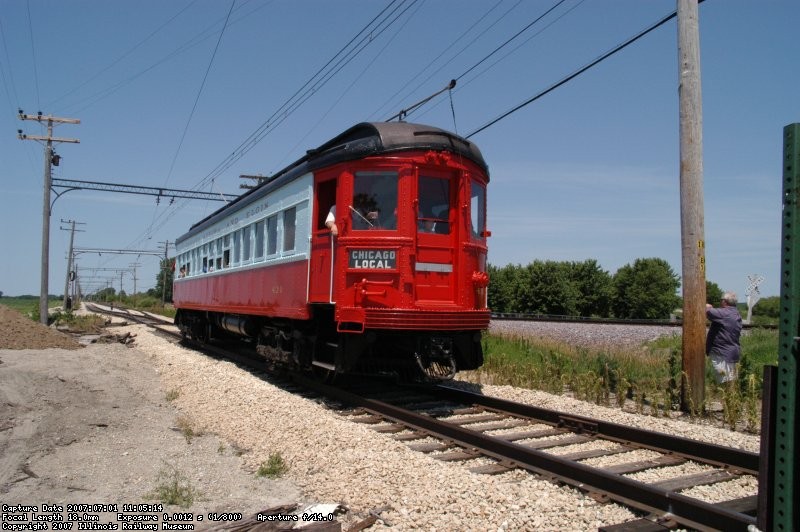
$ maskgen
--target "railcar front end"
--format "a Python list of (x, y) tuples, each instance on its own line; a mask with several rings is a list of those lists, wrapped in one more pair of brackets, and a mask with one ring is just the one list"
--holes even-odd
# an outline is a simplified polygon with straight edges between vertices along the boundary
[[(333, 375), (342, 373), (393, 374), (439, 380), (452, 377), (458, 370), (474, 369), (482, 365), (481, 332), (488, 326), (486, 196), (488, 169), (476, 145), (441, 129), (406, 123), (364, 123), (354, 127), (315, 150), (264, 185), (200, 223), (179, 240), (178, 265), (189, 270), (189, 275), (175, 280), (176, 322), (187, 335), (204, 341), (223, 332), (251, 338), (259, 352), (271, 360)], [(339, 234), (333, 235), (325, 221), (334, 219)]]

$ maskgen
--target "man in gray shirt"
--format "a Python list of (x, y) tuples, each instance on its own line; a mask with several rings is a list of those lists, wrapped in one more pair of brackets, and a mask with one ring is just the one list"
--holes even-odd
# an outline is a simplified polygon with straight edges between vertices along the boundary
[(706, 342), (706, 354), (710, 357), (715, 373), (716, 383), (722, 383), (736, 380), (736, 364), (741, 358), (741, 349), (739, 341), (742, 328), (742, 321), (741, 316), (737, 309), (737, 298), (734, 292), (724, 292), (720, 308), (714, 308), (711, 304), (706, 304), (706, 314), (711, 323)]

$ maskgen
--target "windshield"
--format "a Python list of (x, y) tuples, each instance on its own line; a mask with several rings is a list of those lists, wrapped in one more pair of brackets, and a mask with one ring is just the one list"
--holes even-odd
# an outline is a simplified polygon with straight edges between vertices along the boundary
[(485, 197), (486, 193), (484, 187), (473, 181), (471, 184), (471, 192), (470, 211), (472, 234), (473, 238), (485, 238)]
[(396, 171), (365, 171), (355, 173), (352, 203), (349, 207), (353, 230), (364, 230), (375, 229), (394, 230), (397, 226), (398, 176)]
[(418, 184), (419, 194), (418, 231), (430, 233), (448, 234), (450, 230), (449, 218), (451, 205), (449, 180), (445, 178), (433, 177), (420, 175)]

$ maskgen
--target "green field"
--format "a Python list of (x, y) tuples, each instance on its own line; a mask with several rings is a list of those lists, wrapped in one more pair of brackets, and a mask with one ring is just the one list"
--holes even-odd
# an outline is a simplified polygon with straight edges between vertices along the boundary
[[(1, 304), (16, 310), (24, 315), (31, 316), (33, 312), (38, 315), (39, 300), (39, 296), (20, 296), (12, 297), (2, 296), (0, 299), (0, 304)], [(48, 303), (48, 307), (51, 308), (59, 306), (63, 303), (63, 299), (50, 296)]]

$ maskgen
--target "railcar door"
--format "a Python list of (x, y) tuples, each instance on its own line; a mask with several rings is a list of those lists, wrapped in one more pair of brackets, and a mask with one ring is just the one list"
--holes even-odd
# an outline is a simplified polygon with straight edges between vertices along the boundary
[(332, 279), (335, 239), (330, 230), (325, 224), (330, 212), (335, 216), (337, 184), (337, 176), (323, 175), (315, 176), (315, 187), (312, 229), (311, 257), (309, 287), (309, 303), (333, 303)]
[(457, 178), (456, 174), (420, 168), (417, 185), (418, 200), (416, 207), (417, 242), (416, 257), (414, 268), (416, 303), (421, 306), (437, 306), (456, 303), (456, 253), (454, 253), (454, 243), (458, 241), (459, 226), (453, 200), (457, 194)]

